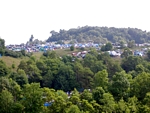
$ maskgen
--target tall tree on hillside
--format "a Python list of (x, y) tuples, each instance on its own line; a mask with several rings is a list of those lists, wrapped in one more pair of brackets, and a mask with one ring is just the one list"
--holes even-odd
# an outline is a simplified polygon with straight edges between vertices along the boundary
[(5, 51), (5, 40), (0, 38), (0, 54), (3, 55), (4, 55)]
[(97, 72), (94, 76), (94, 86), (97, 87), (102, 87), (105, 91), (107, 89), (108, 83), (108, 74), (106, 70), (104, 70)]
[(34, 37), (33, 36), (32, 34), (29, 40), (29, 42), (33, 42)]
[(110, 89), (111, 92), (115, 98), (115, 99), (119, 101), (121, 98), (124, 98), (128, 96), (128, 90), (130, 86), (130, 81), (129, 83), (128, 76), (130, 76), (126, 74), (125, 71), (121, 71), (123, 72), (116, 73), (113, 77)]

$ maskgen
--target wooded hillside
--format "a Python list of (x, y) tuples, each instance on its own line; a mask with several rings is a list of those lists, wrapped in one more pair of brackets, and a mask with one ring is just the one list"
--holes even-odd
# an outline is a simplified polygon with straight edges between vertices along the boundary
[(142, 31), (141, 29), (133, 28), (125, 28), (105, 27), (97, 27), (85, 26), (83, 27), (74, 28), (67, 30), (61, 30), (58, 32), (54, 31), (54, 30), (50, 32), (51, 34), (51, 35), (47, 40), (47, 42), (53, 41), (66, 40), (70, 40), (74, 39), (78, 42), (85, 42), (89, 40), (93, 40), (96, 43), (106, 43), (107, 41), (116, 42), (121, 42), (119, 41), (127, 42), (133, 40), (135, 40), (135, 43), (141, 44), (139, 43), (149, 42), (150, 36), (150, 32)]

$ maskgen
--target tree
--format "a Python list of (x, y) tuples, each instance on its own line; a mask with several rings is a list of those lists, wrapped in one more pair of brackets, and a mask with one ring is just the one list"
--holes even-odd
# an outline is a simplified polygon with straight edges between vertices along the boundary
[(56, 102), (52, 102), (54, 103), (50, 106), (49, 107), (49, 113), (64, 113), (66, 109), (67, 105), (66, 107), (66, 102), (63, 98), (62, 96), (57, 96), (59, 97), (56, 97), (54, 101)]
[(41, 112), (42, 108), (42, 107), (44, 103), (42, 99), (42, 93), (43, 95), (42, 89), (41, 89), (39, 84), (37, 83), (32, 83), (30, 84), (26, 84), (23, 89), (23, 94), (22, 105), (24, 105), (24, 111), (28, 113), (28, 112), (37, 113)]
[(112, 50), (113, 47), (111, 43), (106, 43), (105, 47), (105, 51), (109, 51)]
[(93, 113), (94, 111), (94, 109), (91, 103), (90, 104), (87, 100), (83, 99), (81, 102), (80, 109), (84, 111), (84, 112), (88, 112)]
[(86, 67), (83, 69), (83, 73), (82, 84), (82, 88), (84, 88), (89, 89), (93, 87), (93, 81), (94, 73), (89, 69), (91, 68)]
[(110, 89), (111, 93), (112, 93), (116, 100), (121, 100), (119, 99), (124, 98), (128, 97), (128, 90), (130, 87), (130, 83), (127, 77), (129, 76), (123, 71), (119, 73), (116, 73), (113, 77)]
[(128, 46), (129, 48), (133, 48), (135, 45), (135, 40), (132, 40), (128, 42)]
[(17, 70), (21, 69), (25, 71), (26, 73), (27, 71), (27, 67), (28, 69), (27, 62), (23, 60), (22, 59), (19, 65), (18, 64), (18, 69)]
[(74, 46), (71, 46), (70, 49), (70, 51), (74, 51), (75, 47), (74, 49)]
[(144, 98), (146, 95), (146, 93), (150, 92), (149, 85), (150, 87), (150, 74), (145, 72), (138, 74), (138, 76), (136, 76), (133, 80), (132, 84), (131, 85), (131, 94), (134, 95), (140, 100), (144, 99)]
[(16, 82), (22, 87), (23, 87), (23, 85), (28, 83), (28, 79), (26, 74), (25, 74), (24, 70), (20, 69), (19, 68), (17, 76), (15, 78)]
[(88, 100), (88, 102), (92, 101), (93, 99), (92, 94), (89, 90), (85, 89), (80, 96), (82, 101), (82, 99)]
[(83, 66), (85, 67), (89, 67), (90, 69), (93, 65), (94, 67), (94, 63), (95, 64), (97, 60), (96, 56), (89, 54), (87, 54), (84, 59), (83, 62)]
[(103, 69), (108, 69), (105, 67), (107, 66), (103, 64), (103, 61), (95, 61), (97, 62), (93, 62), (95, 63), (93, 64), (90, 66), (89, 66), (92, 72), (95, 74), (100, 71), (105, 70)]
[(34, 37), (33, 36), (32, 34), (29, 40), (29, 42), (33, 42)]
[(26, 56), (26, 52), (24, 48), (23, 50), (21, 50), (22, 55), (25, 56)]
[(122, 58), (126, 58), (131, 55), (133, 55), (132, 51), (128, 48), (125, 48), (122, 54), (121, 55)]
[(120, 49), (123, 49), (125, 46), (125, 42), (124, 41), (120, 41)]
[(43, 53), (43, 57), (44, 56), (51, 59), (56, 59), (57, 57), (56, 52), (55, 51), (51, 51), (47, 50), (47, 51)]
[(143, 61), (143, 59), (141, 57), (137, 56), (131, 56), (127, 57), (127, 58), (122, 60), (122, 64), (121, 65), (123, 69), (127, 72), (134, 70), (135, 70), (136, 66), (142, 63)]
[(54, 75), (54, 80), (52, 80), (56, 82), (53, 82), (55, 90), (56, 89), (61, 89), (65, 91), (69, 91), (74, 89), (76, 86), (76, 79), (74, 75), (74, 73), (71, 66), (67, 65), (66, 65), (62, 63), (59, 68), (58, 71), (57, 75)]
[(11, 108), (13, 104), (14, 103), (12, 94), (7, 90), (2, 90), (2, 92), (0, 94), (0, 112), (3, 113), (11, 113)]
[(109, 79), (110, 77), (111, 79), (116, 72), (121, 72), (122, 70), (122, 69), (119, 63), (117, 62), (116, 62), (109, 57), (104, 57), (103, 60), (104, 65), (105, 64), (107, 68), (108, 75)]
[(149, 107), (150, 107), (150, 92), (147, 92), (145, 97), (144, 98), (143, 103)]
[(70, 96), (69, 101), (73, 102), (71, 103), (78, 106), (80, 106), (81, 101), (80, 98), (80, 94), (79, 93), (75, 88)]
[(20, 97), (20, 92), (21, 90), (19, 85), (13, 80), (11, 78), (9, 79), (5, 77), (1, 77), (0, 80), (0, 92), (3, 90), (8, 90), (13, 96), (15, 101), (17, 101)]
[(52, 87), (52, 84), (54, 79), (54, 75), (53, 75), (51, 70), (48, 70), (46, 74), (43, 76), (42, 82), (41, 86), (42, 84), (42, 87), (50, 87), (48, 88)]
[(101, 47), (101, 51), (108, 51), (112, 50), (113, 47), (111, 43), (106, 43), (106, 45), (104, 45)]
[(1, 59), (0, 62), (0, 76), (2, 77), (3, 76), (7, 76), (10, 72), (9, 68), (6, 66), (5, 61), (4, 63)]
[(134, 96), (135, 97), (128, 98), (128, 100), (127, 104), (129, 108), (130, 112), (138, 112), (139, 110), (138, 106), (139, 102), (138, 104), (138, 99)]
[(104, 93), (102, 98), (101, 101), (101, 102), (103, 106), (102, 107), (102, 111), (108, 113), (106, 112), (110, 113), (114, 111), (115, 109), (116, 104), (114, 100), (113, 95), (112, 95), (109, 93)]
[(103, 99), (103, 94), (105, 93), (104, 89), (101, 87), (96, 87), (93, 91), (92, 93), (94, 101), (95, 99), (98, 104), (102, 104), (101, 101), (102, 97)]
[(104, 44), (101, 48), (101, 51), (105, 51), (105, 46)]
[(123, 99), (122, 97), (118, 102), (117, 105), (116, 112), (122, 113), (125, 112), (129, 112), (130, 111), (127, 105), (127, 104)]
[(71, 105), (66, 111), (66, 113), (80, 113), (80, 110), (77, 105)]
[(5, 40), (1, 38), (0, 39), (0, 54), (3, 55), (5, 54)]
[(0, 48), (5, 49), (5, 40), (1, 38), (0, 39)]
[(101, 70), (103, 71), (100, 71), (94, 75), (94, 87), (101, 87), (106, 90), (108, 85), (108, 74), (106, 70)]

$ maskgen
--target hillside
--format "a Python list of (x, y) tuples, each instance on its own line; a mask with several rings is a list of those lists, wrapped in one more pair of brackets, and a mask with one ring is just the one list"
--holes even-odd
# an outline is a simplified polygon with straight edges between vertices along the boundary
[(76, 40), (78, 42), (85, 42), (91, 40), (92, 40), (97, 43), (106, 43), (107, 41), (116, 42), (124, 41), (125, 42), (133, 40), (135, 40), (135, 43), (141, 43), (150, 42), (150, 32), (142, 31), (141, 29), (133, 28), (125, 28), (105, 27), (97, 27), (83, 26), (85, 27), (80, 27), (72, 29), (66, 30), (60, 30), (59, 32), (51, 31), (51, 35), (47, 40), (47, 42), (63, 40)]

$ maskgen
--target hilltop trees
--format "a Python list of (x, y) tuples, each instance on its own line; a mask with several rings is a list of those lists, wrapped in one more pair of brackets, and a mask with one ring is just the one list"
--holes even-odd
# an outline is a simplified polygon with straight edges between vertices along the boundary
[(5, 40), (1, 38), (0, 39), (0, 54), (3, 55), (4, 55), (5, 51)]
[[(133, 28), (124, 28), (106, 27), (95, 27), (85, 26), (83, 27), (70, 29), (68, 30), (60, 30), (59, 32), (53, 31), (49, 32), (51, 33), (51, 35), (47, 40), (47, 42), (55, 41), (66, 40), (74, 40), (74, 39), (78, 41), (79, 43), (84, 42), (89, 42), (87, 41), (92, 40), (96, 43), (107, 43), (108, 41), (113, 42), (113, 43), (123, 41), (121, 42), (128, 43), (128, 47), (131, 48), (133, 47), (135, 43), (139, 43), (149, 42), (150, 33), (148, 32), (142, 31), (141, 29)], [(123, 47), (122, 45), (121, 47)]]

